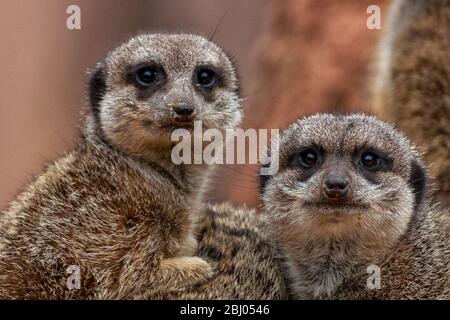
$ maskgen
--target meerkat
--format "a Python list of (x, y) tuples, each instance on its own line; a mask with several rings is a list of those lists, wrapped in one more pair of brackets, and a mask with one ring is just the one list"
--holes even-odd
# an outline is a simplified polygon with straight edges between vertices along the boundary
[(257, 213), (255, 209), (237, 207), (224, 203), (219, 204), (209, 204), (204, 206), (198, 222), (197, 233), (198, 246), (196, 254), (209, 262), (214, 270), (214, 275), (209, 281), (175, 292), (165, 292), (157, 299), (204, 300), (284, 300), (288, 298), (288, 294), (281, 263), (279, 259), (269, 230), (268, 222), (265, 216)]
[[(13, 201), (9, 208), (0, 217), (0, 299), (132, 299), (137, 296), (149, 298), (204, 282), (213, 277), (213, 269), (206, 260), (193, 255), (196, 249), (194, 230), (201, 207), (201, 197), (210, 166), (185, 164), (175, 165), (171, 158), (171, 151), (175, 142), (171, 141), (171, 132), (180, 127), (192, 132), (194, 121), (202, 121), (203, 129), (213, 128), (225, 131), (236, 126), (241, 118), (239, 87), (235, 69), (229, 57), (215, 44), (200, 36), (187, 34), (144, 34), (135, 37), (110, 52), (97, 66), (91, 77), (89, 88), (90, 107), (82, 131), (82, 138), (78, 147), (61, 159), (52, 164)], [(78, 276), (79, 282), (77, 286), (73, 276)]]
[(394, 123), (412, 139), (425, 153), (425, 159), (430, 165), (430, 175), (435, 178), (440, 198), (445, 204), (450, 204), (450, 43), (450, 0), (397, 0), (393, 3), (381, 43), (370, 88), (371, 96), (370, 111), (382, 119)]
[[(299, 299), (364, 299), (374, 298), (387, 299), (450, 298), (450, 213), (432, 204), (429, 197), (426, 171), (420, 154), (408, 139), (391, 125), (373, 117), (361, 114), (347, 115), (333, 115), (319, 114), (300, 120), (289, 127), (279, 138), (279, 173), (262, 179), (262, 197), (264, 212), (268, 217), (280, 253), (284, 258), (287, 279), (291, 297)], [(379, 276), (379, 287), (375, 281), (371, 282), (370, 275)]]

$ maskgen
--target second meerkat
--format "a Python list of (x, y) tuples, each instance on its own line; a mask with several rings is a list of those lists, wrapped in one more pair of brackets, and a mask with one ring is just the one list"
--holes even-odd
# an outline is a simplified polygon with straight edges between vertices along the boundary
[[(174, 165), (171, 158), (171, 131), (181, 127), (192, 131), (194, 120), (201, 120), (204, 129), (213, 128), (224, 130), (235, 127), (241, 119), (241, 109), (236, 72), (228, 56), (216, 45), (200, 36), (184, 34), (152, 34), (137, 36), (110, 52), (92, 74), (89, 90), (91, 108), (84, 127), (82, 141), (77, 149), (48, 167), (45, 172), (26, 188), (0, 217), (0, 299), (132, 298), (138, 295), (148, 298), (170, 291), (176, 291), (208, 280), (214, 271), (204, 259), (192, 256), (197, 248), (193, 231), (208, 170), (204, 165)], [(77, 269), (80, 282), (78, 288), (68, 287), (70, 273)]]
[[(375, 118), (363, 115), (338, 116), (330, 115), (316, 115), (299, 121), (292, 125), (282, 134), (280, 142), (279, 171), (275, 176), (263, 178), (262, 193), (265, 213), (270, 221), (281, 252), (286, 263), (287, 277), (293, 297), (300, 299), (340, 298), (345, 299), (379, 298), (386, 299), (450, 299), (450, 213), (430, 203), (428, 196), (427, 177), (420, 155), (406, 137), (390, 125)], [(380, 284), (368, 285), (369, 272), (379, 271)]]

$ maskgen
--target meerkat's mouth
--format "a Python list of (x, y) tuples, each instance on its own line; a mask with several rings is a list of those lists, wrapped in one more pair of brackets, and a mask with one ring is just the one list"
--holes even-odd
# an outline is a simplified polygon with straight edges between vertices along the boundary
[(172, 131), (178, 129), (182, 129), (193, 130), (194, 128), (194, 124), (193, 122), (179, 123), (168, 122), (168, 123), (161, 124), (159, 127), (160, 129), (165, 130)]
[(367, 206), (358, 203), (344, 202), (338, 202), (334, 203), (326, 202), (310, 202), (305, 205), (314, 210), (315, 208), (319, 212), (327, 214), (330, 213), (346, 214), (347, 213), (361, 212), (363, 210), (368, 210)]

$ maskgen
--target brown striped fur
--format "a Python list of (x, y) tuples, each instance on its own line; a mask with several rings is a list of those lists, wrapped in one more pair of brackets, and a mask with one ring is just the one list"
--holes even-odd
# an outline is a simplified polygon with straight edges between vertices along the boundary
[(197, 237), (199, 244), (196, 254), (209, 262), (215, 271), (213, 278), (205, 283), (179, 292), (161, 296), (162, 299), (243, 299), (249, 300), (257, 299), (272, 300), (287, 299), (287, 291), (280, 264), (269, 231), (268, 222), (263, 215), (257, 214), (254, 209), (239, 208), (226, 204), (218, 204), (205, 207), (199, 220)]

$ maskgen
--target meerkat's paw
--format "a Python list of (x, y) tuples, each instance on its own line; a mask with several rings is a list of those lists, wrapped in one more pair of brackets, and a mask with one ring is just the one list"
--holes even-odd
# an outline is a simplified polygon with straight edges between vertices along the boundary
[(159, 267), (154, 276), (150, 281), (150, 287), (143, 293), (135, 297), (135, 299), (159, 299), (170, 292), (181, 292), (186, 290), (191, 287), (205, 283), (213, 277), (214, 271), (211, 265), (206, 261), (198, 257), (175, 257), (162, 260)]
[(203, 283), (207, 281), (213, 277), (214, 273), (212, 266), (208, 262), (203, 259), (199, 257), (176, 257), (178, 258), (173, 258), (162, 260), (161, 264), (161, 268), (173, 272), (175, 276), (174, 278), (179, 285), (174, 286), (174, 288), (185, 289), (185, 288)]

